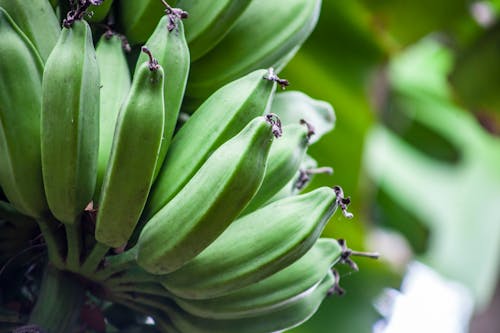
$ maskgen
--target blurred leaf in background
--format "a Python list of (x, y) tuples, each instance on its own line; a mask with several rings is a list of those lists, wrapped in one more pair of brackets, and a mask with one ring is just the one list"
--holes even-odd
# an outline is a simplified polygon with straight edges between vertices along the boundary
[[(334, 176), (317, 176), (310, 187), (339, 184), (353, 200), (352, 209), (357, 219), (347, 223), (336, 216), (325, 232), (329, 236), (349, 239), (351, 248), (363, 248), (367, 239), (379, 226), (396, 230), (404, 236), (418, 258), (452, 280), (459, 281), (472, 291), (478, 310), (486, 305), (492, 296), (499, 270), (500, 254), (500, 215), (495, 207), (500, 200), (500, 141), (489, 134), (498, 132), (498, 94), (500, 90), (498, 68), (500, 63), (498, 27), (494, 24), (500, 8), (500, 1), (417, 1), (401, 0), (367, 1), (327, 1), (323, 3), (322, 15), (316, 31), (284, 71), (283, 76), (290, 80), (292, 89), (302, 90), (314, 98), (326, 100), (334, 106), (337, 120), (335, 130), (324, 137), (308, 151), (322, 165), (331, 165), (335, 170)], [(372, 332), (372, 326), (378, 317), (373, 306), (374, 297), (384, 288), (399, 285), (400, 275), (383, 261), (376, 262), (360, 262), (361, 273), (343, 272), (342, 284), (348, 291), (345, 297), (327, 299), (316, 315), (303, 326), (292, 331), (318, 333), (336, 331), (349, 333)], [(474, 118), (465, 107), (476, 111)], [(391, 244), (374, 244), (385, 249)]]
[(458, 99), (465, 105), (472, 110), (485, 128), (496, 135), (500, 135), (500, 60), (500, 23), (498, 22), (488, 29), (476, 40), (467, 47), (461, 51), (450, 76), (450, 81), (454, 88)]
[[(393, 96), (388, 106), (392, 114), (403, 113), (408, 119), (406, 129), (411, 128), (413, 124), (419, 124), (421, 131), (406, 131), (401, 128), (396, 131), (381, 125), (374, 128), (368, 140), (365, 164), (368, 171), (377, 184), (381, 188), (397, 202), (420, 218), (430, 230), (429, 248), (421, 258), (426, 263), (448, 278), (461, 282), (471, 290), (479, 308), (489, 301), (495, 286), (500, 260), (500, 214), (497, 208), (500, 201), (500, 174), (497, 169), (500, 164), (500, 141), (486, 133), (470, 114), (458, 107), (448, 98), (450, 90), (445, 86), (447, 71), (451, 66), (451, 56), (443, 57), (448, 51), (437, 42), (429, 38), (424, 40), (397, 58), (391, 67), (390, 78)], [(430, 73), (425, 80), (416, 73)], [(432, 135), (420, 136), (423, 131)], [(435, 139), (429, 141), (422, 141), (430, 137)]]

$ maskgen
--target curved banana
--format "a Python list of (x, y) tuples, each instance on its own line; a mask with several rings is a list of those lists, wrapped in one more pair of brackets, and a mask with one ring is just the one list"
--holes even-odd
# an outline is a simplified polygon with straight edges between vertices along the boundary
[(292, 179), (297, 172), (303, 159), (309, 145), (309, 139), (315, 133), (307, 126), (301, 125), (297, 123), (283, 127), (283, 135), (281, 139), (274, 142), (270, 151), (268, 164), (262, 185), (257, 193), (241, 215), (247, 214), (257, 209), (272, 197)]
[(176, 195), (193, 176), (213, 151), (240, 131), (252, 119), (265, 113), (275, 92), (276, 82), (262, 79), (266, 76), (266, 70), (258, 70), (221, 88), (208, 99), (181, 128), (172, 140), (164, 163), (153, 186), (143, 215), (144, 219), (149, 219)]
[(41, 148), (43, 178), (46, 196), (50, 209), (56, 218), (67, 224), (72, 224), (91, 200), (94, 193), (96, 179), (99, 131), (99, 71), (92, 39), (90, 28), (86, 22), (78, 19), (70, 24), (72, 18), (67, 21), (68, 27), (64, 27), (56, 45), (46, 62), (42, 83)]
[(99, 40), (96, 47), (96, 56), (99, 67), (101, 87), (100, 100), (99, 143), (97, 173), (96, 190), (94, 196), (95, 204), (99, 201), (100, 192), (104, 176), (110, 155), (114, 132), (118, 114), (123, 103), (129, 92), (131, 84), (131, 78), (127, 62), (122, 45), (122, 39), (118, 36), (111, 33), (105, 33)]
[[(155, 172), (155, 179), (158, 174), (167, 153), (177, 121), (178, 116), (181, 106), (189, 73), (190, 63), (190, 58), (189, 51), (184, 34), (183, 22), (180, 17), (172, 14), (163, 16), (146, 44), (157, 59), (159, 63), (167, 74), (165, 78), (164, 91), (165, 119), (163, 137), (157, 165)], [(147, 60), (147, 56), (142, 53), (138, 60), (139, 64)]]
[[(164, 287), (177, 296), (188, 299), (206, 299), (224, 295), (261, 280), (277, 272), (294, 262), (308, 251), (319, 237), (324, 227), (336, 209), (337, 203), (335, 191), (327, 186), (302, 195), (295, 196), (277, 201), (239, 219), (231, 224), (225, 232), (212, 244), (204, 251), (180, 269), (164, 276), (161, 282)], [(233, 254), (228, 256), (228, 250)]]
[(45, 62), (57, 41), (61, 30), (59, 22), (48, 0), (32, 0), (28, 1), (6, 0), (0, 0), (0, 6), (5, 9), (20, 28), (30, 40), (38, 51), (43, 61)]
[(88, 21), (94, 22), (98, 22), (103, 21), (110, 12), (112, 7), (113, 1), (114, 0), (103, 0), (103, 2), (99, 5), (93, 5), (89, 7), (89, 12), (92, 14)]
[(40, 217), (48, 212), (48, 208), (43, 187), (40, 156), (40, 117), (43, 63), (31, 42), (15, 24), (8, 14), (0, 6), (0, 38), (1, 42), (0, 55), (0, 184), (8, 200), (21, 212), (35, 218)]
[(235, 332), (246, 333), (268, 333), (286, 330), (290, 329), (299, 325), (311, 317), (316, 311), (326, 296), (329, 295), (331, 289), (337, 281), (330, 270), (316, 288), (311, 289), (295, 299), (288, 302), (279, 307), (274, 311), (264, 313), (243, 319), (215, 320), (200, 318), (181, 311), (177, 308), (173, 311), (168, 312), (172, 321), (180, 331), (187, 333), (231, 333)]
[[(164, 116), (163, 92), (164, 74), (162, 67), (151, 57), (150, 61), (142, 64), (135, 75), (130, 93), (120, 112), (114, 136), (110, 159), (104, 179), (102, 194), (97, 217), (95, 236), (98, 241), (112, 247), (120, 247), (127, 243), (138, 221), (147, 198), (152, 181), (162, 139)], [(143, 51), (151, 54), (144, 46)]]
[(150, 307), (152, 313), (156, 313), (162, 317), (166, 316), (179, 332), (188, 333), (232, 333), (236, 332), (247, 333), (263, 333), (280, 332), (294, 327), (299, 325), (311, 317), (316, 311), (326, 296), (330, 295), (333, 289), (337, 287), (338, 279), (332, 271), (328, 271), (319, 284), (308, 291), (271, 311), (245, 318), (233, 319), (214, 319), (202, 318), (191, 314), (185, 311), (173, 302), (167, 299), (158, 297), (128, 296), (128, 300)]
[(125, 34), (129, 42), (133, 44), (138, 44), (146, 42), (146, 41), (153, 32), (158, 22), (164, 14), (165, 7), (160, 0), (143, 0), (139, 1), (135, 0), (122, 0), (118, 2), (118, 12), (121, 23), (125, 30)]
[(316, 24), (319, 17), (321, 0), (253, 0), (249, 6), (230, 31), (209, 53), (193, 63), (187, 90), (188, 98), (204, 99), (221, 86), (255, 69), (274, 67), (293, 49), (298, 45), (302, 44), (312, 31)]
[(137, 263), (150, 273), (162, 274), (174, 271), (196, 256), (216, 239), (241, 212), (261, 185), (273, 136), (278, 136), (275, 122), (272, 117), (257, 117), (252, 121), (236, 136), (217, 149), (179, 193), (155, 215), (150, 219), (142, 231), (137, 244), (138, 248)]
[(310, 141), (311, 145), (316, 142), (324, 135), (329, 132), (334, 128), (336, 119), (333, 108), (329, 102), (314, 99), (300, 91), (287, 91), (275, 95), (271, 108), (271, 111), (279, 116), (284, 125), (295, 124), (302, 120), (302, 119), (311, 125), (314, 130), (315, 134)]
[(262, 280), (243, 288), (237, 290), (227, 295), (215, 298), (202, 300), (186, 300), (179, 298), (175, 298), (176, 303), (186, 311), (200, 317), (216, 319), (232, 319), (250, 317), (272, 311), (295, 299), (316, 286), (323, 278), (330, 268), (339, 260), (342, 253), (340, 243), (333, 239), (322, 238), (318, 240), (308, 252), (294, 263), (280, 271)]
[(186, 36), (191, 54), (192, 61), (197, 60), (213, 48), (227, 34), (234, 24), (251, 2), (251, 0), (230, 0), (208, 1), (179, 0), (176, 5), (189, 13), (189, 18), (185, 24)]

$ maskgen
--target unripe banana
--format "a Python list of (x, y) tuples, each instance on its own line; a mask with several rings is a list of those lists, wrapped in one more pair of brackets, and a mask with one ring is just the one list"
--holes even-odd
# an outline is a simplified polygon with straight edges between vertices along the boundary
[[(299, 325), (308, 319), (315, 313), (326, 296), (330, 294), (331, 288), (335, 285), (336, 280), (330, 270), (319, 284), (319, 285), (308, 292), (276, 309), (275, 311), (256, 316), (243, 319), (225, 320), (221, 321), (199, 320), (192, 316), (187, 317), (191, 324), (195, 323), (197, 328), (202, 330), (192, 330), (192, 326), (188, 325), (184, 331), (192, 333), (200, 332), (217, 332), (221, 333), (238, 332), (244, 333), (273, 332), (288, 330)], [(182, 329), (184, 329), (184, 323), (175, 320), (175, 315), (171, 314), (172, 319), (175, 324)], [(209, 330), (205, 329), (208, 325)]]
[(150, 273), (162, 274), (174, 271), (196, 256), (216, 239), (241, 212), (255, 194), (261, 185), (273, 136), (278, 136), (276, 124), (272, 116), (255, 118), (237, 135), (216, 150), (180, 192), (149, 221), (141, 232), (138, 242), (138, 252), (137, 263)]
[(28, 1), (18, 0), (0, 0), (0, 6), (5, 9), (20, 28), (30, 40), (38, 51), (43, 61), (45, 62), (56, 43), (61, 30), (59, 22), (51, 5), (47, 0), (32, 0)]
[(253, 0), (247, 9), (237, 21), (228, 34), (218, 43), (216, 47), (200, 59), (193, 63), (186, 95), (192, 98), (203, 100), (222, 85), (255, 69), (273, 67), (294, 48), (303, 43), (316, 25), (319, 15), (322, 0)]
[[(231, 224), (225, 232), (212, 244), (204, 251), (180, 269), (167, 275), (162, 278), (162, 285), (175, 295), (188, 299), (206, 299), (224, 295), (261, 280), (279, 271), (294, 262), (308, 251), (314, 244), (337, 207), (336, 193), (332, 188), (323, 187), (303, 195), (295, 196), (275, 202), (241, 218)], [(229, 250), (232, 255), (228, 256)]]
[(99, 22), (104, 20), (109, 13), (112, 7), (113, 1), (114, 0), (104, 0), (101, 4), (97, 6), (93, 5), (89, 7), (89, 13), (91, 13), (91, 15), (89, 19), (89, 21), (94, 22)]
[[(163, 138), (154, 177), (156, 178), (166, 156), (177, 121), (178, 116), (181, 106), (189, 73), (190, 63), (190, 59), (189, 50), (185, 39), (184, 32), (183, 23), (178, 16), (172, 14), (163, 16), (146, 44), (163, 68), (166, 74), (164, 86), (165, 121), (164, 125)], [(142, 53), (137, 62), (141, 63), (147, 60), (147, 56)]]
[(116, 121), (121, 107), (130, 90), (131, 80), (129, 70), (122, 45), (122, 40), (119, 36), (109, 33), (105, 33), (99, 40), (96, 47), (96, 55), (99, 67), (101, 84), (100, 101), (99, 144), (96, 189), (94, 196), (95, 203), (98, 202), (104, 175), (105, 174), (111, 150)]
[(129, 299), (156, 309), (161, 315), (166, 315), (180, 332), (187, 333), (232, 333), (236, 332), (245, 333), (263, 333), (280, 332), (294, 327), (301, 324), (312, 316), (317, 310), (324, 298), (331, 293), (332, 288), (336, 286), (337, 280), (332, 271), (328, 271), (320, 283), (309, 291), (290, 301), (281, 305), (273, 311), (267, 312), (247, 318), (220, 320), (203, 318), (193, 315), (183, 310), (174, 303), (166, 299), (160, 299), (157, 297), (135, 297), (131, 296)]
[[(157, 161), (163, 132), (164, 112), (163, 95), (164, 71), (154, 58), (142, 64), (135, 75), (130, 93), (120, 112), (116, 127), (111, 154), (103, 185), (102, 196), (99, 206), (95, 235), (98, 241), (112, 247), (120, 247), (127, 243), (138, 221), (148, 195)], [(149, 52), (145, 47), (145, 52)]]
[(284, 125), (295, 124), (303, 119), (314, 128), (315, 135), (311, 137), (310, 143), (312, 144), (316, 142), (325, 134), (331, 131), (334, 127), (336, 119), (333, 108), (330, 103), (323, 101), (314, 99), (302, 92), (296, 91), (286, 91), (276, 95), (272, 102), (271, 111), (279, 116)]
[(326, 174), (330, 175), (333, 174), (333, 169), (330, 167), (318, 167), (316, 161), (305, 153), (305, 157), (300, 166), (299, 170), (293, 178), (279, 191), (270, 199), (265, 203), (266, 205), (270, 203), (281, 199), (290, 196), (295, 195), (300, 192), (304, 190), (310, 183), (315, 175), (322, 174)]
[[(118, 10), (121, 23), (125, 30), (125, 34), (128, 40), (133, 44), (138, 44), (146, 42), (146, 41), (154, 30), (158, 22), (163, 15), (165, 10), (164, 6), (160, 0), (122, 0), (118, 2), (119, 5)], [(152, 52), (156, 52), (153, 49)]]
[(185, 22), (186, 37), (188, 41), (192, 61), (195, 61), (212, 49), (229, 31), (251, 2), (251, 0), (230, 0), (208, 1), (179, 0), (177, 6), (181, 8), (189, 13), (189, 19)]
[(308, 252), (294, 263), (280, 271), (258, 282), (237, 290), (227, 295), (216, 298), (203, 300), (187, 300), (176, 298), (176, 303), (186, 311), (200, 317), (216, 319), (232, 319), (250, 317), (270, 312), (304, 293), (317, 286), (324, 277), (327, 271), (339, 260), (342, 253), (340, 244), (334, 239), (323, 238), (318, 240)]
[(282, 139), (275, 141), (271, 148), (268, 164), (262, 185), (257, 193), (241, 215), (247, 214), (259, 208), (289, 182), (297, 172), (307, 150), (309, 143), (309, 139), (314, 133), (307, 125), (301, 125), (297, 123), (283, 127), (283, 135)]
[(48, 204), (55, 217), (63, 223), (72, 224), (91, 200), (94, 192), (96, 177), (99, 131), (99, 71), (89, 26), (85, 21), (77, 20), (69, 27), (63, 28), (59, 39), (45, 66), (42, 87), (42, 136), (41, 145), (43, 178)]
[(5, 11), (0, 7), (0, 108), (0, 184), (8, 200), (21, 212), (32, 217), (37, 218), (48, 212), (48, 208), (43, 187), (40, 156), (40, 117), (43, 63), (33, 45)]
[(275, 82), (263, 79), (266, 75), (266, 70), (258, 70), (221, 88), (207, 100), (200, 107), (174, 137), (170, 146), (163, 166), (152, 188), (143, 216), (146, 219), (150, 218), (175, 196), (193, 176), (213, 151), (240, 131), (252, 119), (265, 113), (268, 108), (276, 86)]

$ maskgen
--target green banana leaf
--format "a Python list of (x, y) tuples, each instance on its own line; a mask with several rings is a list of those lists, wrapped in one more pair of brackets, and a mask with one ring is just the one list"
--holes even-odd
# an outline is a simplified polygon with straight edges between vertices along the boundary
[(418, 1), (410, 0), (381, 0), (377, 1), (367, 0), (359, 0), (371, 13), (370, 21), (374, 32), (376, 33), (380, 41), (389, 49), (394, 51), (416, 42), (421, 38), (435, 31), (442, 31), (466, 35), (471, 34), (471, 30), (474, 31), (476, 25), (471, 22), (472, 20), (469, 14), (469, 8), (470, 2), (466, 0), (442, 0), (438, 1), (430, 0), (422, 0)]
[[(470, 289), (479, 308), (485, 305), (489, 300), (496, 282), (500, 266), (500, 215), (497, 208), (500, 201), (500, 140), (487, 134), (468, 112), (456, 106), (450, 98), (449, 88), (446, 84), (446, 74), (453, 60), (448, 51), (433, 40), (426, 39), (395, 60), (390, 72), (390, 80), (401, 110), (412, 116), (413, 121), (439, 135), (459, 152), (458, 158), (452, 161), (434, 156), (425, 147), (413, 144), (382, 125), (375, 126), (368, 138), (365, 157), (365, 167), (373, 181), (395, 201), (423, 221), (430, 230), (427, 251), (419, 258), (445, 276), (460, 282)], [(416, 63), (415, 59), (422, 60)]]
[(485, 122), (489, 120), (491, 132), (500, 133), (500, 63), (498, 60), (500, 57), (500, 45), (498, 41), (500, 37), (500, 21), (486, 31), (478, 38), (466, 48), (461, 51), (450, 76), (450, 80), (460, 101), (474, 112), (478, 117), (482, 118)]

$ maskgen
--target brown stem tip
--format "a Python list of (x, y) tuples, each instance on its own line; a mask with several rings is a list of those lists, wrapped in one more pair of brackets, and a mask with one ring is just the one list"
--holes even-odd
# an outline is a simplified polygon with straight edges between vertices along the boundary
[(281, 121), (277, 115), (273, 113), (271, 113), (266, 115), (266, 119), (272, 126), (272, 131), (275, 137), (277, 138), (282, 136), (282, 126)]
[(300, 123), (301, 124), (306, 126), (308, 130), (307, 137), (309, 139), (315, 134), (315, 130), (314, 126), (305, 120), (301, 118)]
[(159, 65), (158, 61), (153, 56), (151, 52), (146, 46), (142, 46), (141, 51), (148, 55), (149, 59), (149, 67), (150, 71), (154, 71), (158, 70), (160, 66)]
[(296, 180), (294, 186), (295, 189), (300, 190), (304, 188), (310, 181), (311, 179), (311, 175), (322, 174), (326, 174), (330, 175), (333, 174), (333, 168), (329, 167), (318, 167), (320, 168), (299, 169), (299, 175)]
[(121, 40), (122, 48), (122, 49), (127, 53), (131, 52), (131, 47), (126, 37), (122, 34), (115, 32), (109, 24), (102, 24), (100, 25), (106, 29), (106, 30), (103, 35), (108, 40), (109, 40), (114, 36), (115, 36)]
[(290, 85), (288, 80), (279, 78), (272, 67), (268, 69), (268, 72), (264, 78), (264, 79), (275, 82), (280, 85), (280, 86), (283, 90)]
[(374, 253), (354, 251), (351, 249), (347, 247), (347, 242), (343, 239), (338, 239), (337, 241), (341, 247), (342, 251), (340, 259), (340, 263), (346, 264), (354, 270), (359, 272), (359, 269), (356, 263), (352, 260), (351, 256), (365, 257), (373, 259), (377, 259), (381, 256), (377, 253)]
[(170, 31), (174, 30), (177, 26), (177, 22), (180, 20), (188, 18), (189, 16), (188, 12), (185, 11), (179, 8), (174, 8), (169, 5), (165, 0), (161, 0), (166, 9), (165, 8), (165, 13), (168, 17), (169, 21), (169, 23), (167, 27), (168, 31)]
[(343, 189), (339, 186), (334, 186), (333, 188), (335, 192), (337, 197), (336, 200), (337, 205), (340, 207), (345, 218), (349, 219), (353, 218), (353, 214), (349, 212), (348, 212), (347, 208), (350, 203), (351, 202), (350, 197), (344, 197), (344, 194)]
[(102, 4), (104, 0), (80, 0), (76, 1), (71, 1), (71, 5), (76, 8), (68, 12), (65, 19), (63, 21), (63, 26), (66, 28), (70, 28), (76, 20), (77, 21), (83, 19), (83, 17), (87, 12), (87, 10), (91, 5), (98, 6)]
[(345, 291), (344, 289), (340, 287), (340, 275), (337, 270), (333, 269), (332, 268), (332, 272), (334, 276), (335, 280), (333, 285), (328, 291), (327, 296), (331, 296), (335, 294), (340, 296), (344, 295)]

